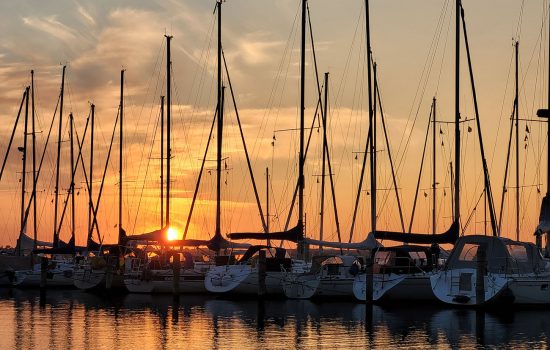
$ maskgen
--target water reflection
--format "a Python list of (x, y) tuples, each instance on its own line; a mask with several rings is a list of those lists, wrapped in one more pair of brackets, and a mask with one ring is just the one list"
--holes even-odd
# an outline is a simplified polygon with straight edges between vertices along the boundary
[(505, 347), (512, 348), (547, 348), (550, 330), (550, 321), (547, 309), (494, 311), (486, 312), (464, 309), (449, 309), (438, 306), (370, 306), (353, 302), (330, 302), (320, 303), (296, 300), (226, 300), (200, 296), (184, 296), (180, 297), (151, 295), (100, 296), (78, 291), (49, 291), (42, 304), (39, 291), (27, 291), (0, 289), (0, 349), (111, 349), (124, 348), (153, 349), (296, 348), (345, 348), (364, 347), (385, 349), (394, 347), (465, 348)]

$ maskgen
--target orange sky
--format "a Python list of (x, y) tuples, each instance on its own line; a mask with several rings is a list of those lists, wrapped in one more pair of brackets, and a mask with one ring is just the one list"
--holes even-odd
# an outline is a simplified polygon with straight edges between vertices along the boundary
[[(59, 91), (61, 63), (68, 64), (64, 119), (72, 111), (81, 137), (91, 100), (96, 104), (97, 124), (93, 191), (97, 194), (118, 103), (120, 68), (126, 68), (123, 227), (131, 234), (157, 228), (160, 223), (158, 100), (165, 91), (165, 31), (173, 35), (172, 221), (180, 230), (184, 227), (215, 107), (215, 29), (214, 2), (123, 1), (116, 4), (79, 1), (69, 4), (20, 2), (0, 3), (1, 30), (8, 35), (0, 46), (0, 116), (2, 120), (0, 149), (3, 155), (23, 90), (29, 82), (29, 69), (36, 70), (36, 103), (39, 120), (38, 149), (42, 150)], [(223, 4), (223, 43), (262, 203), (265, 207), (265, 167), (271, 168), (271, 229), (283, 229), (296, 179), (298, 133), (274, 131), (298, 127), (299, 85), (299, 0), (289, 0), (267, 3), (242, 0), (231, 0)], [(430, 105), (433, 95), (438, 99), (438, 117), (443, 120), (452, 120), (454, 85), (454, 5), (452, 1), (371, 0), (372, 52), (378, 64), (380, 86), (393, 157), (399, 165), (398, 184), (408, 226)], [(499, 211), (513, 92), (513, 38), (520, 39), (520, 117), (532, 120), (538, 108), (545, 107), (547, 90), (547, 1), (464, 1), (484, 138), (496, 204)], [(360, 171), (360, 152), (364, 149), (367, 129), (363, 2), (358, 0), (341, 2), (311, 1), (310, 5), (319, 73), (330, 71), (329, 104), (329, 138), (343, 238), (349, 237), (352, 210)], [(222, 232), (262, 230), (232, 106), (227, 102), (223, 157), (228, 157), (223, 177)], [(520, 122), (520, 140), (521, 238), (530, 241), (538, 220), (540, 200), (546, 189), (546, 125), (535, 122)], [(0, 185), (2, 230), (1, 244), (13, 244), (19, 232), (21, 157), (13, 151)], [(467, 222), (481, 194), (483, 184), (476, 133), (467, 131), (473, 122), (463, 124), (462, 224)], [(215, 139), (213, 137), (189, 238), (207, 238), (213, 234), (215, 207)], [(318, 237), (322, 134), (314, 130), (306, 167), (306, 193), (307, 235)], [(450, 225), (451, 214), (449, 161), (453, 159), (452, 125), (441, 125), (437, 149), (439, 231)], [(378, 228), (400, 230), (396, 203), (391, 187), (387, 150), (379, 128)], [(38, 190), (38, 238), (51, 241), (52, 232), (55, 143), (50, 144)], [(117, 230), (117, 173), (118, 155), (115, 151), (108, 168), (99, 217), (101, 233), (107, 241), (114, 241)], [(430, 233), (430, 186), (431, 156), (427, 159), (413, 230)], [(83, 244), (87, 222), (86, 192), (80, 170), (77, 181), (77, 242)], [(512, 167), (503, 216), (503, 235), (514, 237), (514, 200), (515, 173)], [(307, 45), (306, 124), (311, 124), (316, 98), (311, 49)], [(363, 239), (370, 226), (366, 176), (354, 238)], [(462, 115), (468, 118), (475, 116), (463, 50), (461, 105)], [(61, 205), (68, 186), (69, 142), (62, 142)], [(337, 239), (327, 180), (325, 239)], [(484, 232), (482, 203), (469, 222), (466, 233)], [(69, 236), (68, 216), (62, 231), (63, 240)], [(13, 146), (22, 146), (21, 125)], [(89, 146), (84, 147), (84, 161), (89, 162)], [(67, 123), (62, 138), (68, 140)]]

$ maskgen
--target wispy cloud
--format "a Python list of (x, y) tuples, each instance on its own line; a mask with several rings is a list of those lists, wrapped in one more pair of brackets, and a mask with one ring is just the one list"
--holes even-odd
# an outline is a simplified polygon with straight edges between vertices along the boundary
[(80, 5), (78, 5), (78, 12), (87, 23), (92, 26), (96, 26), (96, 22), (94, 19), (85, 8)]
[(68, 42), (76, 38), (76, 32), (71, 28), (62, 23), (58, 20), (56, 15), (53, 15), (42, 18), (36, 17), (23, 17), (22, 20), (24, 24), (38, 30), (46, 33), (65, 42)]

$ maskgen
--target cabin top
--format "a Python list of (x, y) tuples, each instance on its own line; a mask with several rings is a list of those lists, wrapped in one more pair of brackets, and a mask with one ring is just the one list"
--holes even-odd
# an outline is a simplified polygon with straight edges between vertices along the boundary
[(536, 272), (545, 266), (545, 262), (540, 253), (538, 247), (531, 243), (515, 241), (505, 238), (491, 236), (477, 235), (461, 236), (457, 241), (454, 248), (451, 253), (447, 262), (447, 269), (464, 268), (476, 268), (479, 257), (484, 250), (487, 263), (487, 271), (495, 273), (531, 273)]

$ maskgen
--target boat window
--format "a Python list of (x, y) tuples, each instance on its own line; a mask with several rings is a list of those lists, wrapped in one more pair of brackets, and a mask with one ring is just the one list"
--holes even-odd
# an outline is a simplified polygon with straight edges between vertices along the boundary
[(459, 256), (459, 260), (464, 261), (476, 261), (477, 259), (477, 253), (479, 248), (479, 244), (469, 243), (466, 244), (465, 243)]
[(395, 252), (387, 251), (377, 251), (375, 257), (375, 263), (379, 265), (384, 265), (388, 266), (393, 264), (393, 260), (395, 259)]
[(529, 260), (528, 258), (527, 247), (523, 245), (517, 244), (515, 244), (511, 243), (513, 244), (508, 244), (506, 245), (508, 252), (513, 259), (519, 262), (528, 262)]

